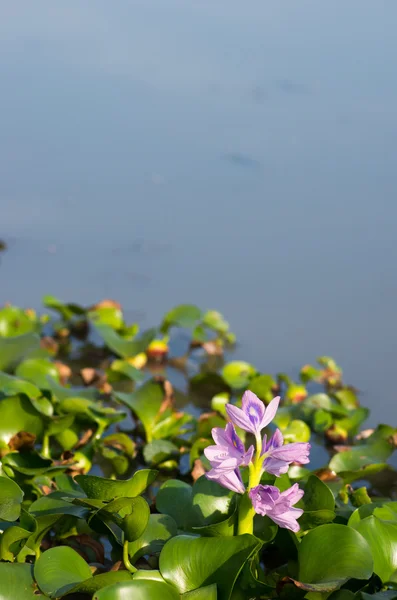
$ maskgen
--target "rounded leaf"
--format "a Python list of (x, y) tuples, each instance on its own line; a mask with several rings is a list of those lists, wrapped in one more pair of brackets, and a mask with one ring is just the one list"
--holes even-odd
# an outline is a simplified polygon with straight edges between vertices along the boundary
[(12, 480), (6, 477), (0, 477), (0, 520), (8, 521), (12, 522), (17, 520), (20, 514), (21, 508), (21, 504), (23, 499), (24, 493), (18, 485)]
[(33, 565), (1, 562), (0, 565), (0, 596), (1, 600), (39, 600), (41, 597), (35, 594), (35, 584), (33, 580), (32, 573), (33, 569), (32, 566)]
[(59, 546), (48, 550), (42, 554), (35, 564), (34, 569), (34, 576), (41, 591), (51, 598), (57, 598), (64, 595), (78, 584), (93, 576), (91, 570), (88, 564), (76, 551), (69, 547), (65, 546)]
[(142, 580), (138, 579), (130, 582), (121, 583), (105, 587), (99, 591), (93, 596), (93, 600), (124, 600), (128, 599), (141, 600), (180, 600), (179, 594), (174, 587), (160, 581)]
[(159, 567), (162, 575), (165, 580), (177, 587), (180, 593), (185, 593), (210, 584), (217, 583), (219, 600), (229, 600), (232, 591), (236, 580), (240, 572), (249, 558), (255, 554), (263, 543), (253, 536), (248, 534), (233, 537), (222, 537), (194, 538), (190, 536), (178, 536), (167, 542), (160, 555)]
[(298, 550), (299, 566), (299, 580), (304, 583), (317, 584), (326, 584), (328, 590), (336, 589), (350, 578), (367, 579), (373, 574), (373, 561), (371, 551), (367, 542), (358, 532), (347, 526), (338, 524), (326, 524), (313, 529), (303, 538)]

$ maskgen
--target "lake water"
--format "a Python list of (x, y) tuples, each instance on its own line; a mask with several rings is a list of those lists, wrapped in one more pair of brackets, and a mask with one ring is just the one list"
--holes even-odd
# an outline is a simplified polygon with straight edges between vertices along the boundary
[(371, 422), (396, 422), (397, 298), (396, 241), (397, 219), (397, 3), (393, 0), (358, 0), (326, 2), (315, 0), (226, 0), (109, 0), (55, 2), (48, 0), (0, 2), (0, 238), (7, 240), (9, 251), (0, 257), (0, 301), (38, 307), (44, 293), (87, 304), (108, 296), (121, 300), (129, 317), (150, 326), (175, 303), (188, 302), (223, 311), (240, 340), (236, 354), (268, 372), (287, 371), (294, 375), (301, 365), (324, 353), (334, 356), (344, 367), (347, 381), (361, 388), (363, 403), (373, 408)]

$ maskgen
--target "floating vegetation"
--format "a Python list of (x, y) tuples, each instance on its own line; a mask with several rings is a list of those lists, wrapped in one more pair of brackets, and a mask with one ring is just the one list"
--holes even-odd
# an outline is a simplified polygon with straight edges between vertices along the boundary
[(344, 382), (341, 368), (331, 357), (319, 357), (315, 364), (305, 365), (294, 379), (284, 373), (268, 374), (232, 356), (235, 338), (226, 319), (216, 310), (204, 311), (193, 305), (180, 305), (167, 312), (158, 326), (142, 331), (137, 323), (125, 323), (121, 305), (109, 299), (88, 308), (46, 295), (43, 314), (9, 305), (0, 310), (0, 600), (74, 599), (117, 600), (205, 600), (284, 599), (377, 600), (397, 598), (397, 475), (389, 461), (397, 442), (397, 428), (385, 423), (373, 429), (362, 429), (369, 411), (360, 405), (357, 391)]

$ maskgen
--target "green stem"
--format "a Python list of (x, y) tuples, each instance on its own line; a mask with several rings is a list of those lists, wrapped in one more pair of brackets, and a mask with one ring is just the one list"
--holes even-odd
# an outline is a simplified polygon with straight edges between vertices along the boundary
[(44, 458), (51, 458), (50, 453), (50, 449), (49, 438), (50, 436), (46, 433), (44, 433), (42, 442), (42, 446), (41, 453)]
[(127, 570), (133, 573), (137, 572), (137, 570), (131, 563), (129, 559), (128, 544), (128, 540), (124, 540), (123, 551), (123, 561), (125, 566)]
[(256, 450), (253, 462), (249, 467), (249, 480), (247, 492), (241, 497), (238, 513), (238, 535), (241, 535), (245, 533), (253, 534), (253, 520), (256, 513), (255, 512), (248, 494), (249, 490), (259, 485), (262, 473), (263, 456), (261, 458), (262, 444), (262, 440), (259, 433), (256, 437)]

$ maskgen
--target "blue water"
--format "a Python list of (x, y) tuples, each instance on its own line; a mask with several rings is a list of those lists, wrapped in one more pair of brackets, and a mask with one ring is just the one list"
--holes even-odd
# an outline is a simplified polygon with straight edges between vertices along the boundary
[(86, 304), (107, 296), (120, 298), (129, 316), (148, 326), (158, 321), (163, 311), (181, 301), (223, 311), (240, 340), (236, 354), (269, 372), (282, 370), (295, 374), (301, 365), (322, 354), (332, 354), (344, 367), (347, 380), (361, 388), (364, 403), (373, 407), (372, 421), (396, 422), (397, 298), (396, 241), (397, 219), (397, 101), (396, 38), (397, 4), (394, 0), (357, 0), (328, 2), (284, 0), (117, 0), (54, 2), (50, 0), (0, 1), (0, 237), (8, 241), (9, 251), (0, 258), (0, 300), (38, 307), (44, 292)]

